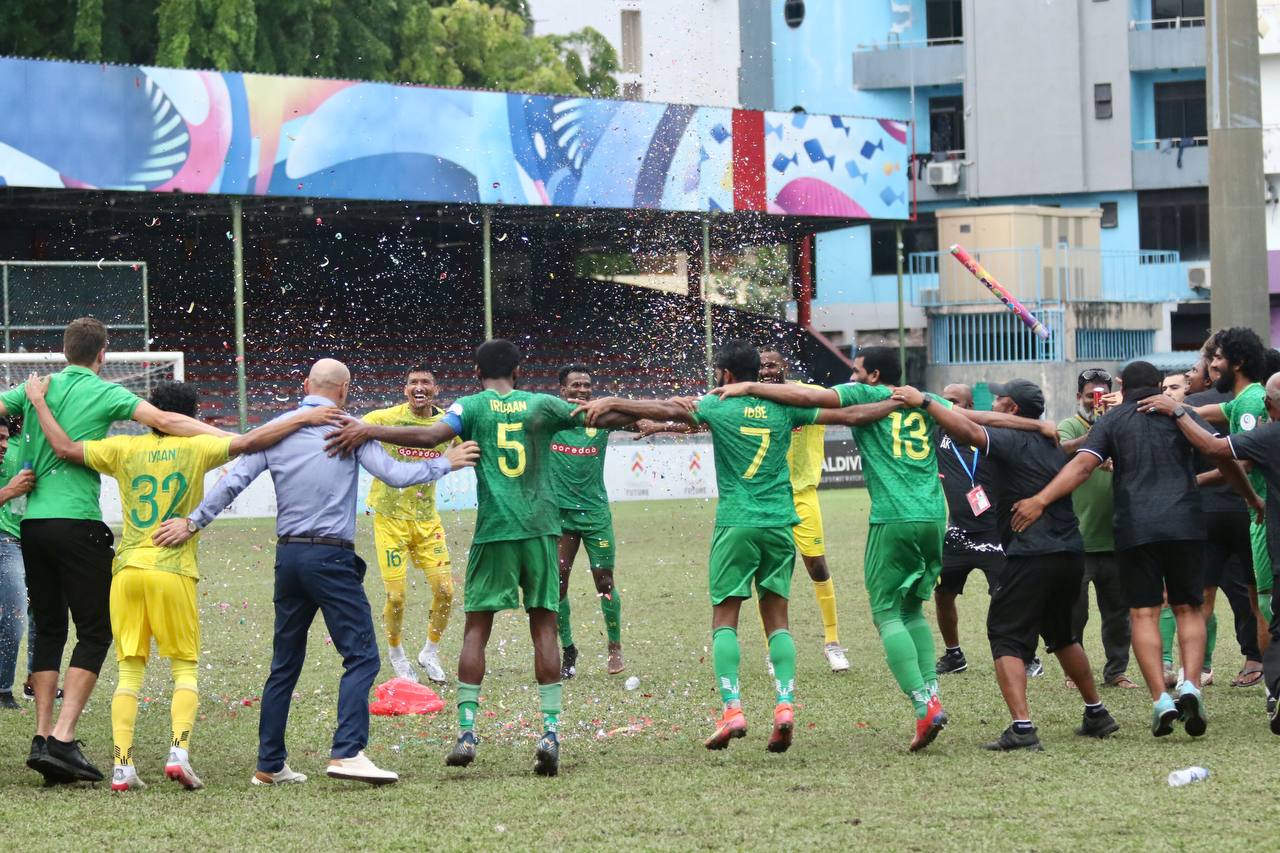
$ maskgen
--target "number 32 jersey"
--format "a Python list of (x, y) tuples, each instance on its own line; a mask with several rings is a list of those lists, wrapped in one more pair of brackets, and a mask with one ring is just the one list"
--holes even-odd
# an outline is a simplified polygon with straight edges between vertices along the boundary
[(124, 528), (113, 566), (113, 574), (126, 567), (166, 571), (198, 579), (197, 554), (198, 535), (177, 548), (162, 548), (152, 544), (151, 537), (162, 522), (175, 517), (186, 517), (203, 501), (205, 473), (227, 462), (232, 437), (205, 436), (179, 437), (151, 433), (144, 435), (122, 435), (84, 443), (85, 466), (118, 480), (124, 521)]
[(551, 395), (514, 390), (502, 395), (490, 389), (480, 393), (458, 399), (446, 412), (461, 420), (460, 438), (479, 442), (480, 457), (476, 466), (478, 509), (473, 544), (518, 540), (561, 533), (559, 509), (551, 478), (550, 444), (553, 433), (584, 424), (583, 416), (570, 417), (574, 405)]
[[(908, 521), (946, 521), (947, 506), (939, 478), (934, 445), (931, 438), (936, 423), (925, 411), (918, 409), (903, 409), (893, 412), (887, 417), (867, 425), (853, 427), (853, 434), (863, 462), (863, 469), (872, 503), (869, 522), (875, 524)], [(842, 406), (879, 402), (891, 396), (893, 390), (888, 386), (852, 383), (834, 386)], [(939, 404), (951, 407), (947, 401), (934, 397)]]

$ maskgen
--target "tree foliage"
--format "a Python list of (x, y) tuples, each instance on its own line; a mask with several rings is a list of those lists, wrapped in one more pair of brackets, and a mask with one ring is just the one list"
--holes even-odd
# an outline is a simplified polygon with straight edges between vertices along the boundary
[(533, 36), (527, 0), (5, 0), (0, 3), (0, 54), (44, 58), (316, 76), (609, 97), (616, 94), (617, 55), (601, 34), (589, 28), (567, 35)]

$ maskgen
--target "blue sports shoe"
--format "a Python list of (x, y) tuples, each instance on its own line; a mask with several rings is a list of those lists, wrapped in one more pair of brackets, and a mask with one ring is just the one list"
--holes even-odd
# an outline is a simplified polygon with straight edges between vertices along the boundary
[(558, 772), (559, 746), (557, 734), (552, 731), (546, 731), (538, 743), (535, 755), (535, 774), (542, 776), (556, 776)]
[(1154, 703), (1151, 727), (1153, 736), (1162, 737), (1170, 735), (1173, 731), (1174, 723), (1179, 717), (1179, 712), (1173, 700), (1167, 693), (1162, 693), (1161, 698)]
[(1204, 735), (1207, 727), (1207, 720), (1204, 712), (1203, 701), (1199, 689), (1185, 682), (1181, 687), (1176, 704), (1179, 715), (1179, 719), (1183, 721), (1187, 733), (1195, 738)]

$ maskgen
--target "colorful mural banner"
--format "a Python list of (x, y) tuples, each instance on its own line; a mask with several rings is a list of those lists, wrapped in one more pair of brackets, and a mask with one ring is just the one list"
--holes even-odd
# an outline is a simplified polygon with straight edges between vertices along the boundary
[(909, 126), (897, 121), (495, 92), (222, 72), (0, 58), (0, 185), (34, 187), (544, 206), (662, 209), (672, 211), (756, 211), (779, 215), (903, 219), (910, 217)]

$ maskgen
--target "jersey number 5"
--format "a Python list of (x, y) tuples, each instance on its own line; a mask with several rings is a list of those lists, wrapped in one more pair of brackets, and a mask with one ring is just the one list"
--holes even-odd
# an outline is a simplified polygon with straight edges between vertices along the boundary
[[(512, 433), (517, 433), (523, 430), (524, 423), (498, 423), (497, 428), (497, 445), (505, 454), (498, 459), (499, 470), (506, 476), (513, 478), (521, 477), (526, 468), (526, 452), (523, 443), (517, 438), (512, 437)], [(507, 452), (514, 452), (514, 463), (510, 462)]]
[(770, 432), (768, 428), (760, 427), (751, 427), (741, 426), (740, 431), (743, 435), (757, 436), (760, 440), (760, 445), (751, 463), (743, 474), (743, 478), (749, 480), (756, 475), (767, 453), (770, 443)]
[(923, 415), (919, 411), (906, 413), (896, 412), (890, 413), (893, 444), (893, 456), (901, 458), (904, 454), (912, 460), (922, 460), (927, 458), (930, 449), (927, 424)]
[[(160, 481), (149, 475), (141, 475), (134, 478), (131, 484), (139, 506), (129, 512), (131, 520), (136, 527), (145, 528), (173, 517), (176, 508), (185, 495), (188, 487), (185, 477), (180, 472), (173, 472)], [(172, 495), (162, 517), (156, 499), (157, 491)], [(144, 507), (147, 511), (145, 518), (137, 510)]]

